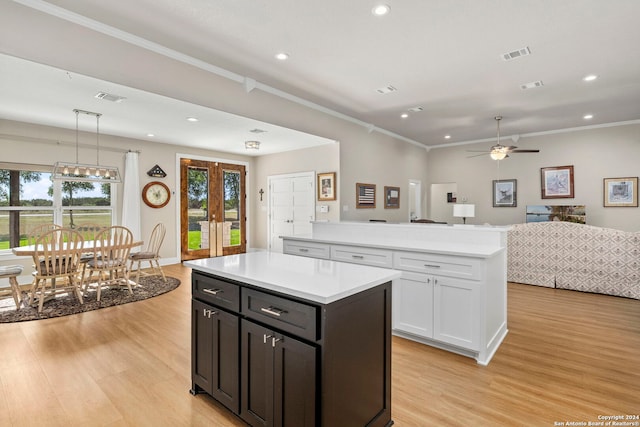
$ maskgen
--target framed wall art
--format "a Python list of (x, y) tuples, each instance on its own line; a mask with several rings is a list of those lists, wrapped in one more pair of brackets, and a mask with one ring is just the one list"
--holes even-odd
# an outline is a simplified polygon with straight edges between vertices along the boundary
[(384, 209), (390, 209), (399, 208), (400, 204), (400, 188), (398, 187), (385, 186), (384, 189), (385, 200), (384, 201)]
[(493, 207), (517, 207), (517, 179), (509, 179), (507, 180), (493, 180)]
[(317, 187), (318, 195), (317, 197), (318, 201), (331, 201), (336, 200), (336, 174), (334, 171), (329, 173), (321, 173), (317, 174)]
[(547, 167), (541, 169), (541, 199), (567, 198), (574, 198), (574, 166), (569, 166)]
[(376, 185), (374, 184), (356, 183), (356, 208), (376, 208)]
[(603, 203), (605, 207), (638, 207), (638, 177), (627, 177), (623, 178), (604, 178), (603, 182), (604, 186), (603, 191), (604, 199)]

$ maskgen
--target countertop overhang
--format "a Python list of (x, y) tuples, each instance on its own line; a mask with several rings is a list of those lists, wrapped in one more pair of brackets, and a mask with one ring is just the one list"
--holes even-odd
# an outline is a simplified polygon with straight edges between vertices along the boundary
[(328, 304), (374, 287), (400, 277), (401, 273), (395, 270), (298, 256), (272, 252), (261, 251), (242, 254), (188, 261), (184, 261), (184, 265), (198, 271), (249, 284), (264, 289), (323, 304)]

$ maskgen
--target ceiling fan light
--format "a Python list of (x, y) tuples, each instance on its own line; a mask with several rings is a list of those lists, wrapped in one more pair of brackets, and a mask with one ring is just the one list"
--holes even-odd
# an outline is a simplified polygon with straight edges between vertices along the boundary
[(490, 153), (490, 157), (494, 160), (502, 160), (507, 156), (507, 152), (506, 149), (498, 148), (494, 149), (492, 149)]

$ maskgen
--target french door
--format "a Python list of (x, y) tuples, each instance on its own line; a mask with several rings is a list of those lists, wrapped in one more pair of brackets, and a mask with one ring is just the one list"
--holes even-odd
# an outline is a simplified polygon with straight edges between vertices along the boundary
[(246, 252), (246, 219), (245, 166), (241, 165), (182, 158), (180, 167), (181, 229), (181, 260), (188, 260), (242, 253)]

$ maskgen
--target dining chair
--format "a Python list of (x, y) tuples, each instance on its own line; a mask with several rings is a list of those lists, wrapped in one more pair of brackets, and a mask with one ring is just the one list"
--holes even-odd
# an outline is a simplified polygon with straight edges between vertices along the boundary
[(59, 224), (47, 223), (48, 224), (43, 224), (35, 226), (27, 231), (27, 245), (34, 245), (39, 236), (47, 232), (52, 230), (56, 230), (62, 228)]
[(41, 234), (36, 240), (33, 258), (35, 268), (34, 279), (29, 296), (29, 305), (33, 304), (36, 297), (39, 299), (38, 312), (42, 311), (45, 299), (57, 295), (55, 294), (74, 292), (80, 303), (83, 304), (81, 284), (79, 277), (79, 259), (83, 249), (84, 240), (78, 232), (68, 228), (58, 228)]
[(133, 242), (133, 234), (128, 228), (121, 226), (112, 226), (103, 229), (96, 235), (94, 243), (94, 254), (93, 258), (87, 262), (85, 270), (86, 274), (83, 274), (83, 290), (85, 297), (90, 288), (94, 286), (97, 290), (96, 300), (100, 301), (102, 287), (116, 287), (126, 286), (130, 294), (134, 294), (129, 279), (128, 259)]
[(10, 265), (8, 266), (0, 266), (0, 279), (8, 279), (10, 286), (10, 293), (14, 300), (16, 306), (16, 310), (20, 309), (22, 300), (22, 292), (19, 284), (17, 278), (22, 272), (24, 268), (20, 265)]
[[(139, 284), (140, 275), (154, 275), (161, 274), (164, 282), (166, 283), (166, 277), (159, 263), (159, 252), (166, 233), (166, 226), (162, 223), (158, 223), (152, 230), (148, 244), (145, 250), (133, 253), (129, 255), (130, 264), (129, 268), (130, 272), (134, 271), (133, 266), (137, 261), (136, 276), (135, 282)], [(152, 272), (142, 272), (141, 263), (148, 260)]]

